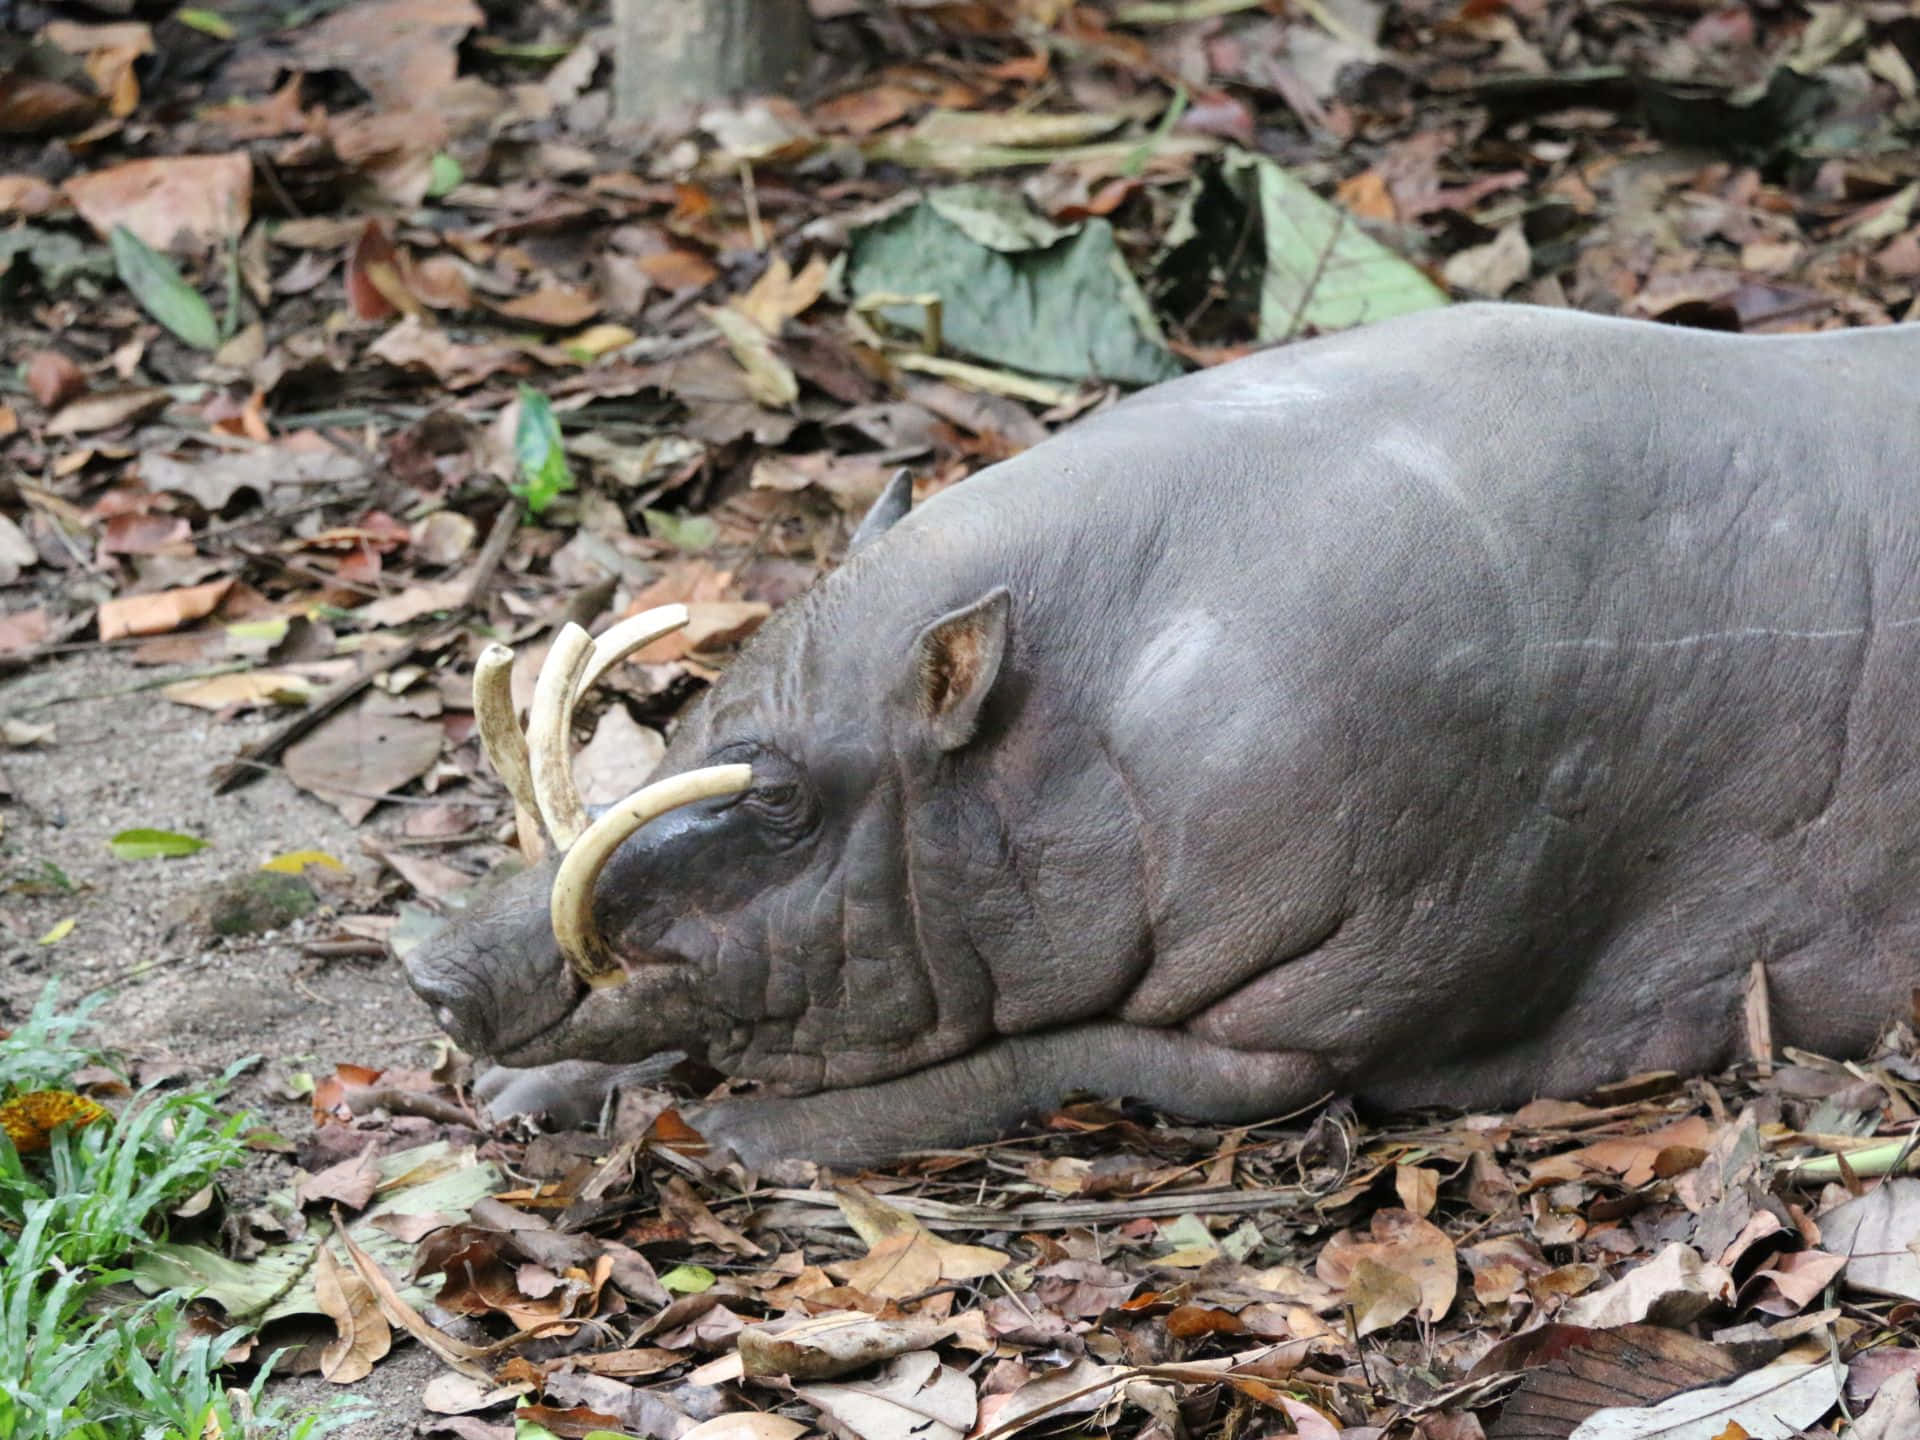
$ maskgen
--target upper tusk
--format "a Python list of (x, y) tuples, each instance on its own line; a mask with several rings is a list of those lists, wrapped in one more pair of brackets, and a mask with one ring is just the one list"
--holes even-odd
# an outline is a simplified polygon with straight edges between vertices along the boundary
[(487, 646), (476, 663), (473, 679), (473, 697), (476, 720), (488, 760), (507, 787), (516, 804), (530, 811), (537, 808), (530, 772), (527, 741), (515, 715), (511, 694), (512, 651), (503, 644), (493, 643)]
[(586, 984), (599, 986), (619, 983), (626, 977), (593, 923), (592, 904), (595, 881), (617, 848), (633, 833), (662, 814), (695, 801), (737, 793), (751, 785), (753, 772), (748, 764), (728, 764), (689, 771), (646, 786), (612, 807), (574, 840), (563, 857), (551, 891), (550, 914), (557, 946), (573, 972)]
[(567, 849), (587, 826), (586, 812), (572, 774), (569, 750), (572, 714), (581, 679), (592, 657), (593, 641), (584, 629), (569, 621), (556, 635), (539, 675), (529, 715), (527, 743), (530, 754), (531, 782), (539, 814), (558, 849)]
[(670, 604), (647, 610), (611, 626), (594, 641), (591, 659), (579, 686), (579, 694), (592, 689), (616, 665), (649, 644), (689, 624), (689, 612), (685, 604)]

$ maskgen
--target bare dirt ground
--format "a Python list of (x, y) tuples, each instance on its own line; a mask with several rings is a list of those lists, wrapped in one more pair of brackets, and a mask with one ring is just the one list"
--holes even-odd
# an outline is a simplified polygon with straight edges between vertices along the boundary
[[(0, 873), (17, 877), (51, 862), (75, 884), (73, 893), (0, 895), (0, 1024), (17, 1022), (54, 977), (67, 1004), (99, 989), (106, 992), (96, 1015), (100, 1035), (134, 1061), (163, 1062), (191, 1082), (207, 1081), (244, 1056), (261, 1057), (236, 1083), (230, 1102), (281, 1134), (297, 1140), (310, 1129), (309, 1105), (289, 1088), (293, 1073), (328, 1074), (341, 1062), (381, 1065), (428, 1064), (437, 1031), (390, 958), (323, 958), (305, 948), (332, 928), (329, 904), (275, 933), (212, 939), (191, 916), (212, 889), (292, 850), (319, 849), (341, 860), (353, 878), (334, 895), (371, 898), (380, 867), (361, 851), (360, 835), (332, 809), (272, 773), (228, 795), (214, 795), (209, 774), (268, 728), (259, 721), (230, 722), (162, 700), (152, 687), (184, 672), (134, 667), (115, 654), (98, 652), (44, 664), (0, 683), (0, 715), (57, 725), (52, 744), (0, 752), (0, 767), (14, 791), (0, 842)], [(365, 1420), (337, 1433), (352, 1440), (407, 1434), (421, 1412), (418, 1395), (440, 1366), (418, 1346), (405, 1344), (352, 1391), (373, 1407)], [(209, 848), (183, 858), (124, 862), (110, 853), (109, 837), (134, 826), (167, 829), (208, 839)], [(292, 1161), (267, 1154), (238, 1184), (268, 1190), (294, 1178)], [(322, 1404), (339, 1392), (315, 1377), (288, 1382), (286, 1395), (294, 1404)], [(69, 917), (76, 923), (57, 944), (38, 941)]]

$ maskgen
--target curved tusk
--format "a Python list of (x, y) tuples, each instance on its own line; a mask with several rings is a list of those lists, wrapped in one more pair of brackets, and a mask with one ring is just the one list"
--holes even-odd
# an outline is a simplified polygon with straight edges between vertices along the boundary
[(701, 768), (649, 784), (609, 809), (572, 843), (561, 862), (551, 890), (550, 917), (559, 950), (576, 976), (591, 987), (620, 984), (626, 977), (593, 923), (592, 902), (595, 882), (617, 848), (637, 830), (664, 813), (699, 800), (737, 793), (752, 784), (752, 768), (744, 763)]
[(558, 849), (567, 849), (587, 826), (586, 812), (572, 774), (569, 751), (572, 714), (581, 679), (591, 659), (594, 644), (585, 630), (570, 621), (560, 629), (542, 666), (529, 713), (527, 743), (530, 754), (531, 782), (539, 815)]
[(488, 644), (476, 663), (473, 679), (473, 699), (477, 724), (487, 759), (508, 789), (514, 803), (516, 824), (522, 849), (529, 860), (539, 860), (545, 848), (535, 817), (539, 811), (530, 775), (528, 744), (514, 712), (511, 694), (512, 651), (503, 644)]
[(649, 644), (686, 626), (690, 617), (685, 604), (671, 604), (647, 610), (611, 626), (595, 640), (589, 664), (580, 682), (578, 694), (591, 690), (616, 665)]
[(536, 808), (529, 767), (527, 742), (514, 712), (511, 694), (512, 651), (505, 645), (493, 642), (484, 649), (476, 664), (473, 677), (473, 699), (476, 718), (486, 756), (517, 804), (531, 810)]

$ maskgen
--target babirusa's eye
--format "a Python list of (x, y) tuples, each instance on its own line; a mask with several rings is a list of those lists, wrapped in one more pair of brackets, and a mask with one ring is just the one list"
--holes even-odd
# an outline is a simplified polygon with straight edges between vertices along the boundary
[(752, 793), (754, 799), (770, 810), (778, 812), (790, 810), (800, 801), (800, 786), (788, 780), (755, 787)]

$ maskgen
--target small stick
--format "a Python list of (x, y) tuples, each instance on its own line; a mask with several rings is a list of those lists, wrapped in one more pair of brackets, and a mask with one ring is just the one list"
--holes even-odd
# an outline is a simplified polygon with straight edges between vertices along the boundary
[(764, 251), (767, 247), (767, 239), (759, 211), (754, 175), (750, 162), (742, 160), (740, 168), (743, 197), (749, 231), (750, 242), (756, 251)]

